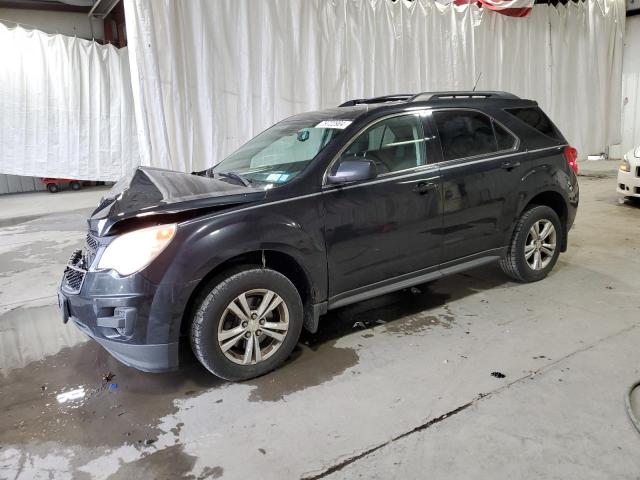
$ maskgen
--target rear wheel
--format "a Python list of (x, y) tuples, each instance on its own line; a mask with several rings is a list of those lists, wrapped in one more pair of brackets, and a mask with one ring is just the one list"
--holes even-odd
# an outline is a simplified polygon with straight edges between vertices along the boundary
[(72, 181), (74, 182), (70, 182), (70, 186), (72, 190), (80, 190), (82, 185), (81, 184), (81, 183), (77, 181)]
[(46, 185), (47, 190), (51, 193), (56, 193), (58, 190), (59, 189), (57, 184), (53, 183), (50, 183)]
[(501, 259), (500, 264), (504, 272), (516, 280), (523, 282), (532, 282), (544, 279), (553, 268), (559, 256), (562, 236), (562, 226), (559, 218), (554, 210), (546, 206), (533, 206), (525, 211), (520, 218), (514, 231), (510, 246), (505, 256)]
[(303, 325), (303, 310), (301, 298), (296, 288), (284, 275), (269, 269), (249, 268), (233, 274), (205, 291), (197, 301), (197, 308), (190, 331), (191, 344), (196, 357), (209, 371), (222, 378), (233, 381), (244, 380), (262, 375), (274, 369), (289, 357), (298, 340)]

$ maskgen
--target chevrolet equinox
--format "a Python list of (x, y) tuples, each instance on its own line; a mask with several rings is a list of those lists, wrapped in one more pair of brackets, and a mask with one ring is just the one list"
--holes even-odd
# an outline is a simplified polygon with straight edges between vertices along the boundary
[(520, 282), (535, 282), (547, 276), (566, 247), (568, 232), (573, 223), (578, 206), (577, 153), (536, 103), (504, 92), (455, 92), (398, 95), (352, 100), (334, 108), (292, 116), (272, 126), (210, 169), (192, 174), (142, 166), (113, 186), (90, 216), (85, 248), (74, 251), (65, 269), (58, 297), (64, 323), (70, 320), (123, 363), (151, 373), (178, 368), (180, 338), (188, 338), (196, 357), (211, 373), (228, 380), (250, 379), (274, 369), (290, 355), (303, 328), (315, 333), (322, 314), (339, 307), (496, 261), (508, 276)]

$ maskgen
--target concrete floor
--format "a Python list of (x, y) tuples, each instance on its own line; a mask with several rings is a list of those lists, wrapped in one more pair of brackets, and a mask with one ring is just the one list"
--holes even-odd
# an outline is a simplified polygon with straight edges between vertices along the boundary
[(109, 190), (109, 186), (86, 186), (78, 191), (73, 191), (67, 188), (54, 194), (47, 192), (34, 192), (4, 195), (0, 196), (0, 227), (8, 226), (26, 222), (53, 213), (85, 212), (96, 207), (101, 197)]
[[(146, 374), (124, 367), (69, 325), (62, 325), (55, 306), (55, 290), (69, 251), (84, 242), (84, 211), (60, 213), (0, 229), (0, 478), (194, 479), (401, 478), (640, 479), (640, 437), (626, 417), (622, 398), (627, 387), (640, 377), (640, 206), (618, 202), (611, 173), (597, 173), (581, 179), (581, 206), (569, 247), (548, 279), (528, 286), (512, 283), (494, 266), (439, 280), (415, 292), (403, 291), (336, 311), (323, 318), (319, 334), (305, 335), (287, 365), (268, 376), (240, 384), (225, 383), (207, 374), (186, 351), (186, 365), (176, 374)], [(495, 378), (491, 372), (502, 372), (506, 378)]]

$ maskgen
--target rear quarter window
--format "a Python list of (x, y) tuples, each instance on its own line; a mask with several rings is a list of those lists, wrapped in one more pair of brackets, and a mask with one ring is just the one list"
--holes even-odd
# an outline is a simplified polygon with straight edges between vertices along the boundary
[(538, 107), (522, 107), (520, 108), (515, 108), (505, 109), (506, 112), (548, 137), (560, 142), (564, 142), (564, 139), (562, 135), (543, 111)]

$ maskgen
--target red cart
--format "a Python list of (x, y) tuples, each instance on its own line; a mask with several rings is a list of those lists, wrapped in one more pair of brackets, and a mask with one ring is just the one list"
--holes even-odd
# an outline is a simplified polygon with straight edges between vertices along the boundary
[(73, 179), (49, 178), (40, 178), (41, 182), (46, 186), (47, 190), (51, 193), (55, 193), (59, 190), (62, 185), (66, 186), (67, 185), (73, 190), (78, 190), (82, 188), (82, 181)]

